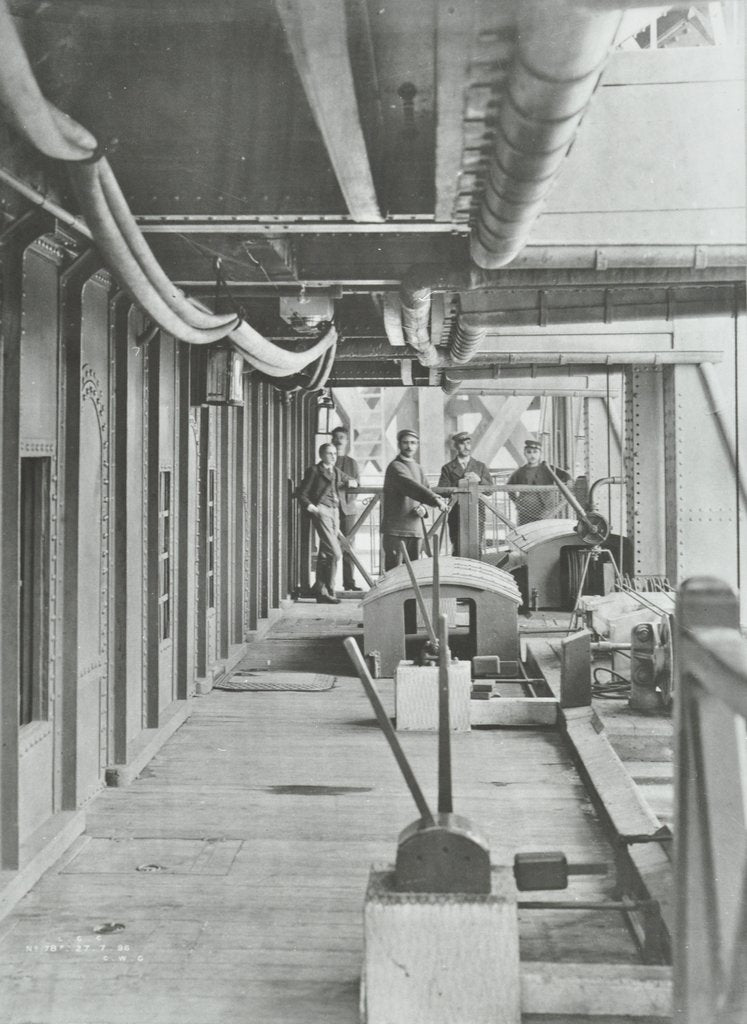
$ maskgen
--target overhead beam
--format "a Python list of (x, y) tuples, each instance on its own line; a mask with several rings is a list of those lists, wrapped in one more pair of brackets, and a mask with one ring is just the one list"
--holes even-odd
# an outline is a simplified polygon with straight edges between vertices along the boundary
[(602, 399), (606, 397), (607, 391), (598, 387), (590, 387), (578, 382), (572, 382), (567, 383), (554, 381), (551, 377), (549, 383), (543, 382), (541, 378), (535, 378), (533, 382), (529, 377), (526, 381), (488, 382), (485, 387), (474, 386), (475, 382), (470, 382), (468, 386), (459, 387), (458, 395), (475, 395), (480, 397), (499, 396), (520, 396), (577, 397)]
[(149, 234), (237, 234), (241, 235), (264, 234), (276, 235), (297, 234), (319, 235), (324, 234), (449, 234), (468, 231), (470, 227), (449, 221), (436, 222), (431, 215), (408, 214), (388, 216), (385, 221), (379, 214), (373, 219), (343, 215), (299, 215), (277, 214), (263, 215), (241, 214), (189, 214), (185, 215), (146, 214), (135, 217), (142, 231)]
[(313, 115), (322, 136), (351, 216), (356, 221), (382, 222), (360, 119), (348, 46), (344, 0), (275, 0), (277, 10), (283, 24), (291, 51)]

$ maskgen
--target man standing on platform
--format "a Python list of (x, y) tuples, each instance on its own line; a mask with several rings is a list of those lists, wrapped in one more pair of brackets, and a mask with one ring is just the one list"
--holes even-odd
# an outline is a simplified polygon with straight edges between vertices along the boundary
[[(492, 487), (492, 479), (486, 465), (471, 457), (472, 441), (471, 434), (466, 430), (453, 435), (452, 442), (457, 456), (442, 467), (438, 487), (459, 487), (462, 479)], [(454, 556), (459, 556), (459, 508), (456, 501), (448, 517), (449, 535)], [(480, 546), (482, 547), (485, 517), (484, 509), (481, 504), (478, 515), (480, 530)]]
[(338, 565), (342, 555), (338, 537), (340, 510), (340, 494), (344, 486), (357, 487), (357, 482), (336, 468), (337, 450), (332, 443), (326, 442), (319, 447), (320, 462), (309, 467), (297, 492), (299, 501), (305, 511), (311, 518), (319, 538), (319, 546), (316, 569), (316, 582), (313, 589), (318, 603), (339, 604), (340, 600), (335, 594), (335, 583)]
[[(509, 492), (510, 499), (516, 506), (519, 525), (553, 517), (560, 499), (560, 494), (551, 491), (533, 492)], [(518, 468), (507, 480), (508, 484), (543, 486), (555, 486), (556, 482), (542, 458), (542, 446), (538, 440), (530, 438), (525, 441), (524, 450), (526, 465)], [(565, 483), (571, 480), (570, 475), (563, 470), (553, 466), (554, 473)]]
[(401, 545), (403, 540), (410, 559), (419, 558), (423, 527), (421, 522), (427, 515), (426, 505), (443, 511), (448, 507), (447, 502), (429, 488), (424, 472), (415, 458), (419, 445), (419, 436), (414, 430), (404, 429), (397, 433), (399, 453), (386, 469), (383, 488), (383, 505), (381, 527), (385, 572), (395, 567), (402, 562)]
[[(337, 451), (337, 468), (348, 477), (356, 481), (356, 487), (360, 482), (360, 473), (357, 461), (348, 455), (349, 439), (348, 430), (343, 426), (338, 426), (331, 431), (331, 440)], [(357, 519), (356, 496), (343, 490), (340, 494), (340, 531), (344, 537), (348, 538)], [(349, 591), (358, 592), (362, 589), (355, 584), (353, 568), (354, 564), (348, 552), (343, 549), (342, 560), (343, 591)]]

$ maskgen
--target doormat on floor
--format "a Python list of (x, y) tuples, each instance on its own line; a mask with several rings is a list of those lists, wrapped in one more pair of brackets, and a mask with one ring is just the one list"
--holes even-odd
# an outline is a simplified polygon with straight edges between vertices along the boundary
[(304, 672), (279, 672), (260, 670), (242, 670), (215, 685), (214, 689), (233, 691), (325, 691), (334, 688), (337, 676)]

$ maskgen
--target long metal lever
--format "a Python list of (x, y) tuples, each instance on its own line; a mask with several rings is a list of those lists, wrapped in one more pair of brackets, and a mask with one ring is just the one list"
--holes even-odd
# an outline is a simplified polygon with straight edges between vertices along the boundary
[(429, 538), (434, 536), (440, 528), (444, 528), (445, 521), (454, 506), (454, 498), (453, 495), (449, 497), (448, 507), (438, 515), (431, 527), (426, 531)]
[(433, 572), (432, 595), (432, 609), (433, 621), (435, 625), (439, 624), (441, 611), (440, 604), (440, 556), (441, 536), (437, 533), (435, 537), (435, 542), (433, 546)]
[(354, 549), (347, 537), (338, 530), (337, 534), (337, 538), (343, 550), (347, 552), (359, 571), (369, 588), (373, 588), (375, 584), (373, 580), (358, 558)]
[(388, 742), (424, 823), (428, 825), (434, 825), (435, 821), (432, 813), (422, 792), (385, 710), (355, 639), (349, 636), (344, 642), (345, 648), (363, 685), (379, 724)]
[(437, 643), (437, 637), (430, 617), (427, 610), (423, 596), (415, 576), (413, 568), (407, 552), (404, 540), (401, 543), (401, 550), (410, 578), (418, 605), (421, 612), (430, 641), (435, 646)]
[(576, 513), (579, 519), (587, 525), (592, 531), (596, 531), (596, 525), (589, 518), (586, 511), (572, 492), (565, 483), (555, 472), (550, 464), (545, 461), (542, 463), (551, 475), (557, 487)]
[(425, 520), (421, 517), (420, 522), (423, 535), (423, 542), (425, 551), (427, 556), (430, 557), (432, 556), (432, 552), (430, 542), (429, 533), (425, 523)]
[(446, 615), (439, 615), (439, 768), (438, 791), (438, 813), (452, 813), (453, 809), (451, 768), (451, 739), (449, 697), (449, 673), (450, 653), (448, 645), (448, 623)]

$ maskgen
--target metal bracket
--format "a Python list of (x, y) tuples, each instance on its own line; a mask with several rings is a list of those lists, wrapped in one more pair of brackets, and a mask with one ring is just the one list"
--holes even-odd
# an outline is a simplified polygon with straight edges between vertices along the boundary
[(622, 834), (617, 837), (617, 842), (625, 846), (642, 844), (659, 842), (660, 843), (673, 841), (673, 835), (669, 827), (665, 824), (651, 834)]

